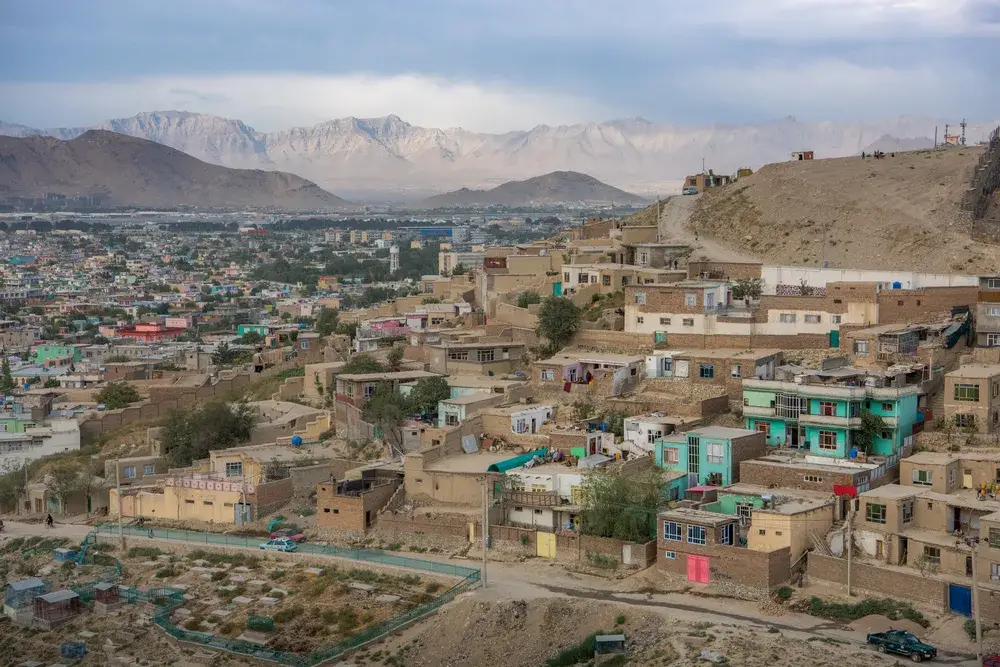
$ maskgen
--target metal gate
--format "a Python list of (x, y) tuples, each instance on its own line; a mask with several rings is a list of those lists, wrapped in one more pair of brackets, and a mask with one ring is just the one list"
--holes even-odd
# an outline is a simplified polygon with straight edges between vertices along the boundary
[(536, 531), (536, 548), (537, 556), (547, 558), (556, 558), (556, 535), (553, 533), (549, 533), (541, 531)]
[(970, 587), (956, 584), (949, 584), (949, 609), (954, 613), (966, 616), (972, 616), (972, 596)]
[(687, 554), (687, 580), (696, 583), (709, 583), (709, 557), (705, 556), (698, 556)]

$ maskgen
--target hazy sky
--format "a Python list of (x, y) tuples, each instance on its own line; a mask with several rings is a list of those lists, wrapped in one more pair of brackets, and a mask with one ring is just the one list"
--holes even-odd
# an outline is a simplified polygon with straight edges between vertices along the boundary
[(421, 125), (492, 131), (631, 116), (675, 124), (742, 123), (791, 115), (804, 120), (866, 120), (902, 114), (985, 121), (1000, 118), (1000, 0), (625, 0), (0, 0), (0, 119), (38, 127), (84, 125), (149, 110), (180, 109), (236, 117), (263, 131), (349, 116), (397, 115)]

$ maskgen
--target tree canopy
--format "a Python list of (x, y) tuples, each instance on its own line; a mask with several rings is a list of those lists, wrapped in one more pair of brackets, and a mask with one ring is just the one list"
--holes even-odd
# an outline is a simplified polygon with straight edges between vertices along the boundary
[(658, 468), (639, 475), (623, 475), (597, 471), (589, 473), (584, 477), (582, 486), (583, 506), (581, 532), (585, 534), (611, 538), (632, 542), (645, 543), (657, 536), (656, 517), (661, 500), (662, 475)]
[(212, 401), (195, 410), (174, 410), (169, 413), (163, 423), (160, 437), (163, 449), (171, 465), (179, 467), (190, 465), (193, 461), (207, 457), (210, 451), (230, 448), (248, 442), (257, 417), (247, 402), (228, 403), (224, 401)]
[(105, 408), (111, 410), (127, 407), (129, 404), (140, 401), (141, 397), (137, 390), (131, 385), (125, 382), (111, 382), (96, 394), (95, 398), (98, 403), (104, 404)]
[(531, 290), (520, 293), (517, 302), (517, 306), (521, 308), (526, 308), (532, 304), (536, 304), (541, 302), (541, 298), (538, 292)]
[(444, 377), (425, 377), (417, 381), (407, 397), (409, 410), (414, 413), (424, 414), (436, 412), (438, 404), (441, 400), (445, 400), (451, 397), (451, 389)]
[(386, 364), (389, 372), (397, 372), (401, 370), (404, 352), (403, 347), (396, 345), (388, 353), (386, 359)]
[(553, 296), (543, 299), (538, 318), (538, 329), (550, 342), (551, 347), (557, 349), (566, 345), (580, 326), (581, 316), (581, 311), (569, 298)]
[(351, 356), (341, 370), (341, 374), (355, 374), (378, 373), (387, 372), (386, 366), (370, 355), (366, 353), (359, 353)]
[(378, 385), (374, 393), (365, 405), (363, 411), (364, 419), (375, 426), (381, 432), (385, 441), (401, 455), (402, 451), (402, 432), (401, 427), (406, 418), (406, 401), (399, 392), (388, 382), (383, 382)]
[(866, 453), (871, 453), (874, 447), (876, 439), (880, 437), (882, 432), (889, 429), (882, 417), (867, 410), (862, 410), (861, 415), (861, 428), (853, 432), (851, 442), (857, 449)]

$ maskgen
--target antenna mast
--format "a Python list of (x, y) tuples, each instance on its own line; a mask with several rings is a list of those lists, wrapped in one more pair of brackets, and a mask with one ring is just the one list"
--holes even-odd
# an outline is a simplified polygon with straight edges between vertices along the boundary
[(960, 145), (965, 146), (966, 144), (966, 130), (967, 124), (966, 119), (962, 118), (964, 119), (960, 122), (961, 132)]

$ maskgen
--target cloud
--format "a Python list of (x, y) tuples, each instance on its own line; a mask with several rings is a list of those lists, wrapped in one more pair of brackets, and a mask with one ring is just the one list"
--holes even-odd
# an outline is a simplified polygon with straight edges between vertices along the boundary
[(477, 131), (502, 132), (543, 123), (554, 124), (571, 123), (609, 116), (613, 111), (588, 99), (497, 83), (457, 82), (417, 75), (382, 76), (359, 74), (339, 76), (269, 73), (192, 77), (161, 77), (102, 83), (0, 83), (0, 119), (47, 127), (96, 123), (109, 118), (134, 115), (137, 111), (179, 109), (237, 118), (263, 131), (313, 124), (345, 116), (374, 117), (395, 113), (414, 124), (435, 127), (461, 127)]

